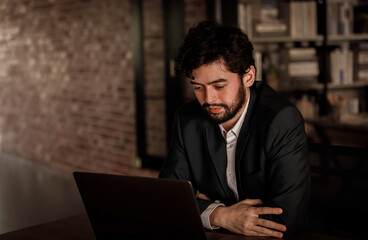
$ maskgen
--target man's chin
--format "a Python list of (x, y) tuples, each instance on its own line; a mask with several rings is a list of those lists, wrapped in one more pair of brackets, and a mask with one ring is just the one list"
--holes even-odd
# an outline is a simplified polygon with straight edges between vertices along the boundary
[(220, 115), (222, 114), (216, 113), (209, 113), (208, 111), (208, 114), (212, 121), (217, 122), (215, 123), (220, 124), (224, 122), (225, 122), (223, 118), (224, 117)]

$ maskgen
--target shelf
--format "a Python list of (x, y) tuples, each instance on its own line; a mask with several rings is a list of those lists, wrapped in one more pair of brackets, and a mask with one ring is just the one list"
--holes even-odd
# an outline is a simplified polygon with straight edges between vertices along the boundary
[(323, 84), (321, 83), (313, 83), (309, 84), (303, 84), (291, 86), (285, 87), (281, 87), (277, 89), (277, 91), (282, 92), (302, 91), (316, 90), (319, 91), (323, 90)]
[(327, 39), (328, 43), (341, 42), (359, 41), (361, 41), (368, 40), (368, 33), (363, 33), (365, 34), (358, 34), (340, 35), (331, 35), (327, 37)]
[[(280, 93), (300, 107), (304, 116), (327, 115), (331, 110), (327, 105), (329, 95), (342, 95), (347, 99), (344, 111), (349, 112), (368, 111), (368, 81), (364, 81), (367, 57), (368, 32), (351, 18), (347, 18), (346, 14), (349, 14), (356, 10), (360, 13), (366, 13), (367, 2), (360, 0), (334, 0), (332, 5), (330, 0), (317, 1), (273, 1), (259, 0), (256, 7), (254, 1), (238, 0), (241, 4), (242, 9), (238, 9), (244, 16), (238, 19), (239, 25), (251, 33), (249, 37), (257, 54), (256, 62), (260, 73), (263, 67), (266, 76), (262, 76)], [(302, 73), (307, 70), (311, 71), (311, 64), (318, 63), (318, 76), (310, 79), (294, 79), (290, 76), (295, 76), (294, 72)], [(254, 24), (266, 22), (271, 19), (277, 24), (273, 29), (274, 33), (259, 31), (263, 28), (253, 28)], [(278, 82), (274, 77), (266, 75), (268, 70), (274, 68), (279, 71)], [(342, 126), (355, 125), (345, 121), (341, 121), (335, 125)], [(282, 24), (287, 25), (287, 31), (276, 31)], [(352, 83), (340, 84), (345, 79), (352, 79)], [(365, 118), (361, 125), (368, 124)], [(308, 5), (309, 2), (314, 2), (315, 5)], [(271, 23), (265, 27), (272, 27)], [(309, 36), (307, 37), (294, 37), (296, 36)], [(292, 63), (302, 62), (298, 65)], [(305, 55), (302, 48), (306, 49)], [(270, 14), (272, 9), (274, 15)], [(354, 3), (359, 2), (359, 6)], [(348, 34), (338, 34), (343, 32)], [(358, 71), (363, 71), (360, 75)]]
[(304, 119), (306, 123), (312, 124), (316, 126), (320, 126), (326, 128), (333, 128), (342, 130), (347, 131), (360, 131), (366, 133), (368, 132), (368, 113), (360, 113), (362, 114), (353, 115), (349, 115), (341, 116), (341, 119), (337, 121), (326, 118), (314, 118), (316, 119), (306, 118)]
[[(293, 42), (322, 42), (324, 38), (322, 35), (320, 35), (313, 37), (309, 37), (297, 38), (288, 36), (270, 37), (254, 37), (250, 39), (251, 42), (256, 43), (272, 43)], [(368, 40), (368, 33), (363, 33), (365, 34), (361, 34), (339, 35), (332, 35), (327, 37), (327, 39), (328, 43), (347, 42), (354, 41), (361, 41)]]
[[(314, 83), (310, 84), (303, 84), (285, 87), (281, 87), (277, 89), (280, 92), (305, 91), (314, 90), (320, 91), (323, 90), (324, 87), (322, 83)], [(357, 88), (368, 87), (368, 82), (354, 82), (356, 83), (346, 84), (335, 84), (329, 83), (326, 87), (330, 90), (349, 89)]]
[(284, 43), (293, 42), (322, 42), (323, 40), (323, 36), (321, 35), (320, 35), (313, 37), (309, 37), (297, 38), (288, 36), (272, 37), (254, 37), (250, 39), (250, 41), (256, 44), (257, 43), (279, 43), (286, 42)]
[(356, 83), (344, 84), (335, 84), (329, 83), (328, 85), (328, 89), (332, 90), (339, 89), (348, 89), (357, 88), (366, 87), (368, 86), (368, 82), (354, 82)]

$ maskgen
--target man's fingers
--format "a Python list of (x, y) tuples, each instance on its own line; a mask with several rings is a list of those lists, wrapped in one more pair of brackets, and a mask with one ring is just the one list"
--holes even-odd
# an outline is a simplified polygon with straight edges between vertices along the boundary
[(261, 199), (246, 199), (240, 202), (242, 202), (242, 203), (253, 206), (256, 205), (262, 205), (263, 203)]
[(259, 226), (253, 226), (251, 230), (255, 232), (257, 232), (256, 236), (262, 236), (267, 235), (265, 236), (270, 236), (278, 238), (282, 238), (283, 237), (283, 233), (269, 229)]
[(249, 232), (244, 234), (244, 235), (249, 236), (257, 236), (267, 237), (271, 236), (260, 232), (253, 231), (249, 231)]
[(255, 209), (255, 213), (259, 215), (268, 214), (282, 214), (282, 209), (280, 208), (264, 207), (259, 207)]
[(279, 230), (280, 231), (284, 231), (282, 232), (286, 231), (286, 226), (269, 220), (258, 218), (256, 222), (257, 225), (271, 229)]
[(208, 200), (211, 201), (206, 195), (201, 193), (197, 190), (196, 195), (196, 197), (204, 200)]

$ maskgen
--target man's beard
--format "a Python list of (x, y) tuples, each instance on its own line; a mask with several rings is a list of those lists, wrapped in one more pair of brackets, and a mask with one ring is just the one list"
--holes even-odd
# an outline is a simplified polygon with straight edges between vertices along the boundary
[[(239, 87), (237, 95), (235, 100), (231, 106), (221, 103), (216, 103), (212, 104), (204, 103), (202, 107), (212, 120), (218, 124), (224, 123), (225, 122), (235, 117), (235, 116), (240, 110), (243, 106), (245, 102), (245, 94), (246, 96), (245, 90), (243, 86), (243, 84)], [(210, 107), (214, 107), (216, 106), (223, 107), (225, 111), (224, 113), (211, 113), (208, 108)]]

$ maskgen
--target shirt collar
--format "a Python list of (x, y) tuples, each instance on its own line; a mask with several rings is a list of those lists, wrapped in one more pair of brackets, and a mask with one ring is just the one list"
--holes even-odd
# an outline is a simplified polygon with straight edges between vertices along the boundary
[(226, 140), (226, 134), (231, 131), (236, 135), (234, 136), (238, 137), (242, 126), (245, 118), (246, 112), (247, 112), (250, 100), (250, 92), (249, 90), (249, 95), (248, 100), (246, 104), (246, 106), (243, 111), (240, 117), (236, 123), (233, 128), (228, 131), (227, 132), (221, 124), (219, 124), (219, 127), (221, 131), (221, 133)]

